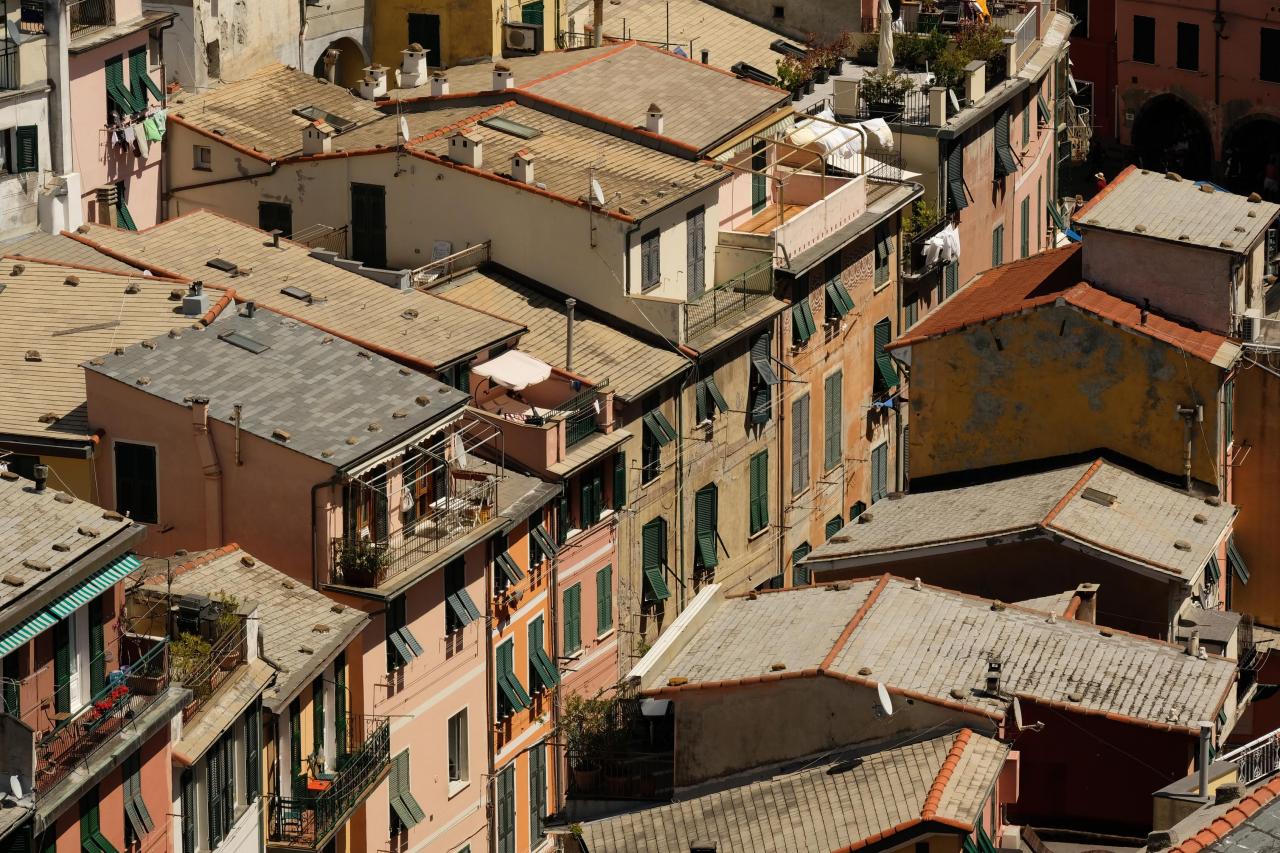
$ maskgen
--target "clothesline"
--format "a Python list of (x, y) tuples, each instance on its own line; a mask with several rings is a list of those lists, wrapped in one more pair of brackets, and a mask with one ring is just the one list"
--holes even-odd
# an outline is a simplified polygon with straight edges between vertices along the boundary
[(132, 150), (135, 156), (144, 160), (149, 154), (150, 145), (161, 141), (166, 131), (167, 108), (155, 106), (142, 111), (122, 115), (117, 111), (111, 111), (111, 122), (107, 128), (111, 144), (123, 151)]

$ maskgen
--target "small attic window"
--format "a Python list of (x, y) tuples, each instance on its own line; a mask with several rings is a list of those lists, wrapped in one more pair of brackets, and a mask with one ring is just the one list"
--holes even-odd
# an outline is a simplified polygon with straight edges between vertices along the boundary
[(231, 262), (221, 258), (214, 258), (207, 261), (206, 265), (219, 271), (233, 275), (238, 272), (238, 266)]
[(321, 121), (328, 123), (336, 133), (340, 134), (356, 126), (356, 121), (340, 117), (314, 106), (309, 105), (293, 109), (292, 113), (310, 122)]
[(1084, 489), (1080, 494), (1081, 498), (1108, 507), (1115, 505), (1119, 496), (1090, 487)]
[(501, 117), (494, 117), (481, 120), (477, 123), (481, 126), (526, 140), (535, 138), (541, 135), (542, 131)]
[(298, 300), (310, 302), (312, 298), (312, 294), (308, 291), (294, 286), (288, 286), (280, 290), (282, 294)]
[(270, 349), (269, 345), (264, 344), (246, 335), (234, 331), (218, 335), (218, 339), (250, 352), (256, 355)]

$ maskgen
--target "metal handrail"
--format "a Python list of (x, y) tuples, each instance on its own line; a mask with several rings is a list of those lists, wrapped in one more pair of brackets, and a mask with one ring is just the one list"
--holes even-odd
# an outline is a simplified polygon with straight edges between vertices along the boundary
[(244, 661), (246, 632), (244, 623), (240, 622), (239, 627), (228, 630), (212, 644), (208, 661), (190, 676), (182, 680), (182, 685), (192, 691), (193, 697), (183, 710), (184, 723), (190, 721), (216, 691)]
[(488, 263), (490, 259), (490, 241), (486, 240), (430, 262), (413, 270), (412, 277), (413, 286), (421, 288), (429, 287), (447, 282), (460, 275)]
[(70, 25), (72, 33), (92, 27), (101, 26), (109, 26), (115, 24), (115, 7), (114, 0), (74, 0), (69, 9)]
[(739, 275), (710, 290), (705, 291), (697, 301), (684, 304), (686, 336), (691, 339), (703, 332), (722, 324), (736, 321), (759, 301), (772, 295), (774, 278), (773, 260), (769, 260), (750, 268)]
[(1280, 729), (1266, 734), (1234, 750), (1219, 756), (1218, 760), (1236, 763), (1238, 768), (1239, 781), (1246, 785), (1280, 771)]
[(10, 90), (19, 88), (21, 85), (18, 62), (19, 58), (19, 47), (17, 43), (4, 38), (0, 38), (0, 90)]

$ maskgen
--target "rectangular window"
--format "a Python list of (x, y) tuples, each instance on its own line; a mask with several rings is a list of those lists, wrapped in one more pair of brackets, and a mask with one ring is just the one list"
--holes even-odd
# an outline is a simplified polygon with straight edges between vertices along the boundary
[(1004, 247), (1004, 227), (1001, 223), (993, 228), (992, 237), (992, 259), (991, 264), (993, 268), (1003, 263)]
[(312, 702), (313, 754), (317, 755), (324, 752), (325, 744), (325, 700), (324, 681), (322, 677), (313, 680), (312, 687)]
[(66, 714), (71, 712), (72, 669), (75, 652), (72, 640), (72, 617), (58, 622), (53, 628), (54, 662), (54, 712)]
[(885, 349), (892, 339), (892, 324), (890, 318), (884, 318), (876, 323), (873, 332), (873, 363), (874, 385), (877, 392), (887, 393), (898, 385), (898, 376), (892, 359)]
[(1176, 57), (1177, 67), (1182, 70), (1199, 71), (1199, 25), (1183, 22), (1177, 22), (1177, 52)]
[(545, 642), (544, 618), (540, 615), (529, 622), (527, 633), (528, 680), (531, 692), (536, 693), (546, 689), (553, 689), (559, 682), (559, 672), (546, 651)]
[(124, 55), (119, 55), (109, 58), (104, 62), (106, 85), (106, 125), (118, 124), (119, 119), (131, 115), (135, 109), (132, 96), (125, 83), (124, 74)]
[(543, 510), (537, 510), (529, 519), (530, 547), (530, 557), (532, 565), (535, 569), (540, 567), (544, 561), (554, 560), (558, 549), (545, 523)]
[(597, 572), (595, 581), (596, 585), (597, 607), (596, 630), (597, 636), (602, 636), (613, 628), (613, 614), (612, 603), (613, 599), (612, 580), (612, 566), (606, 566)]
[(958, 261), (952, 261), (945, 266), (944, 276), (945, 296), (951, 296), (958, 290)]
[(772, 333), (766, 329), (752, 342), (750, 353), (750, 359), (752, 366), (750, 381), (749, 406), (749, 419), (752, 424), (763, 424), (768, 422), (772, 415), (772, 387), (781, 383), (772, 365)]
[(715, 381), (713, 375), (706, 378), (695, 385), (695, 400), (696, 418), (699, 423), (705, 423), (714, 418), (717, 412), (729, 413), (729, 406)]
[(603, 472), (597, 464), (582, 474), (579, 479), (580, 485), (580, 523), (583, 530), (588, 529), (597, 523), (604, 508), (603, 491)]
[(530, 788), (529, 797), (530, 819), (530, 845), (531, 849), (539, 845), (546, 836), (544, 825), (547, 814), (547, 780), (545, 747), (543, 743), (538, 743), (529, 752), (529, 772)]
[(564, 655), (571, 655), (579, 651), (582, 647), (581, 634), (581, 619), (580, 606), (581, 584), (575, 584), (563, 591), (562, 598), (562, 609), (563, 631), (562, 646)]
[(151, 446), (117, 441), (113, 443), (114, 453), (116, 510), (130, 516), (134, 521), (153, 524), (158, 522), (157, 477), (157, 449)]
[(678, 433), (660, 409), (654, 408), (642, 417), (643, 426), (642, 449), (642, 482), (648, 482), (658, 477), (661, 472), (661, 448), (676, 440)]
[(1259, 71), (1260, 79), (1269, 82), (1280, 82), (1280, 29), (1262, 27), (1260, 35), (1260, 60)]
[(259, 205), (259, 228), (269, 233), (278, 230), (283, 238), (290, 238), (293, 232), (292, 217), (292, 206), (288, 203), (261, 201)]
[(520, 683), (516, 675), (514, 663), (514, 640), (508, 640), (496, 648), (496, 671), (498, 710), (498, 717), (504, 719), (530, 706), (531, 698)]
[(140, 842), (153, 830), (154, 823), (145, 803), (141, 775), (141, 751), (136, 751), (126, 758), (122, 767), (122, 789), (124, 805), (126, 829), (131, 830), (133, 840)]
[(212, 160), (211, 147), (200, 145), (193, 145), (193, 169), (199, 171), (212, 171), (211, 158)]
[(645, 524), (642, 529), (642, 570), (645, 577), (643, 599), (646, 606), (651, 606), (670, 597), (670, 592), (666, 582), (664, 573), (667, 567), (667, 524), (665, 518), (658, 517)]
[(889, 281), (891, 262), (893, 247), (892, 233), (887, 225), (878, 225), (875, 229), (874, 236), (875, 244), (874, 248), (875, 256), (874, 284), (877, 288)]
[(98, 786), (93, 784), (79, 802), (81, 844), (83, 853), (117, 853), (116, 847), (103, 835), (100, 824)]
[(514, 762), (498, 772), (497, 787), (496, 819), (497, 823), (496, 840), (497, 853), (515, 853), (515, 806), (515, 769)]
[(705, 208), (699, 207), (686, 216), (687, 268), (686, 272), (687, 282), (687, 297), (690, 302), (697, 301), (705, 289), (705, 252), (706, 248), (705, 225)]
[(718, 563), (718, 490), (715, 484), (711, 483), (699, 489), (695, 494), (695, 519), (694, 558), (695, 574), (699, 576), (701, 583), (709, 582), (714, 575), (714, 570)]
[(389, 794), (392, 834), (398, 836), (425, 819), (425, 814), (411, 791), (411, 779), (409, 757), (409, 751), (406, 749), (394, 757), (389, 777)]
[(1024, 100), (1021, 114), (1022, 136), (1022, 144), (1024, 151), (1030, 140), (1030, 132), (1031, 124), (1030, 119), (1032, 108), (1029, 94)]
[(1090, 0), (1069, 0), (1068, 9), (1070, 14), (1078, 21), (1070, 34), (1074, 37), (1084, 39), (1088, 37), (1089, 31), (1089, 10)]
[[(246, 801), (250, 804), (257, 800), (261, 792), (261, 744), (262, 724), (260, 704), (255, 703), (246, 713), (243, 720), (245, 751)], [(338, 705), (338, 712), (335, 716), (340, 725), (337, 737), (336, 749), (340, 760), (344, 753), (345, 729), (344, 721), (345, 715), (344, 698), (338, 698), (339, 692), (346, 687), (340, 682), (335, 691), (335, 699)], [(335, 661), (335, 673), (340, 665)]]
[(793, 587), (807, 586), (811, 581), (811, 572), (808, 565), (802, 564), (803, 559), (811, 552), (811, 547), (808, 542), (803, 542), (792, 551), (791, 560), (793, 568), (792, 577), (792, 583)]
[(641, 274), (641, 283), (642, 291), (650, 290), (660, 284), (661, 280), (660, 251), (660, 233), (657, 229), (646, 234), (642, 237), (641, 250), (642, 269)]
[(1020, 228), (1021, 232), (1020, 257), (1025, 258), (1029, 257), (1031, 244), (1030, 197), (1029, 195), (1022, 200), (1020, 211), (1021, 217)]
[(490, 544), (494, 569), (493, 575), (494, 593), (499, 595), (505, 592), (508, 586), (517, 584), (524, 579), (525, 574), (510, 553), (508, 546), (508, 539), (506, 534), (496, 534), (491, 540)]
[(792, 324), (792, 338), (793, 346), (802, 346), (816, 331), (816, 326), (808, 300), (805, 298), (793, 305), (791, 310)]
[(423, 648), (406, 624), (405, 605), (405, 596), (399, 596), (388, 604), (385, 617), (387, 632), (387, 662), (388, 672), (392, 672), (401, 668), (423, 653)]
[(904, 293), (903, 298), (904, 322), (904, 327), (909, 328), (915, 324), (918, 318), (919, 304), (920, 299), (919, 294), (915, 293), (907, 294)]
[(837, 371), (824, 379), (824, 471), (829, 471), (841, 463), (843, 446), (843, 430), (842, 371)]
[(768, 485), (768, 451), (764, 450), (751, 457), (749, 473), (750, 480), (749, 519), (749, 532), (753, 535), (765, 529), (769, 524)]
[(806, 393), (792, 402), (791, 421), (792, 495), (797, 495), (808, 489), (810, 473), (810, 446), (811, 442), (810, 423), (810, 395)]
[(462, 783), (468, 781), (469, 777), (468, 752), (468, 733), (467, 710), (463, 710), (449, 718), (447, 725), (448, 749), (448, 778), (450, 783)]
[(34, 125), (26, 125), (0, 131), (0, 171), (16, 174), (32, 172), (39, 170), (39, 146), (38, 127)]
[(1133, 34), (1132, 57), (1133, 61), (1151, 64), (1155, 64), (1155, 38), (1156, 22), (1153, 17), (1136, 15), (1133, 18)]
[(888, 443), (882, 443), (872, 449), (871, 458), (871, 500), (873, 504), (888, 495)]
[(181, 790), (181, 824), (180, 828), (182, 849), (181, 853), (196, 853), (197, 847), (196, 837), (197, 833), (196, 794), (194, 774), (189, 769), (182, 773), (180, 782)]
[(828, 520), (825, 526), (824, 531), (825, 539), (829, 540), (834, 535), (843, 527), (843, 518), (838, 515)]
[(996, 179), (1017, 173), (1017, 161), (1011, 148), (1010, 127), (1010, 114), (1007, 107), (997, 115), (994, 126), (994, 174)]
[(964, 147), (961, 142), (955, 141), (948, 155), (947, 168), (947, 212), (958, 213), (968, 206), (968, 202), (964, 174)]
[(481, 618), (476, 604), (466, 589), (465, 570), (465, 559), (459, 558), (446, 565), (444, 575), (444, 590), (447, 608), (445, 614), (446, 632), (451, 634)]

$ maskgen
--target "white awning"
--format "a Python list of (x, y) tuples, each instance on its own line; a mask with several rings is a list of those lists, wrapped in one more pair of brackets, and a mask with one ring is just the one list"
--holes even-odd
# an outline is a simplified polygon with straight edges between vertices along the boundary
[(473, 366), (471, 372), (489, 379), (497, 384), (515, 391), (519, 391), (546, 380), (551, 375), (551, 367), (540, 360), (518, 350), (510, 350), (486, 362)]

